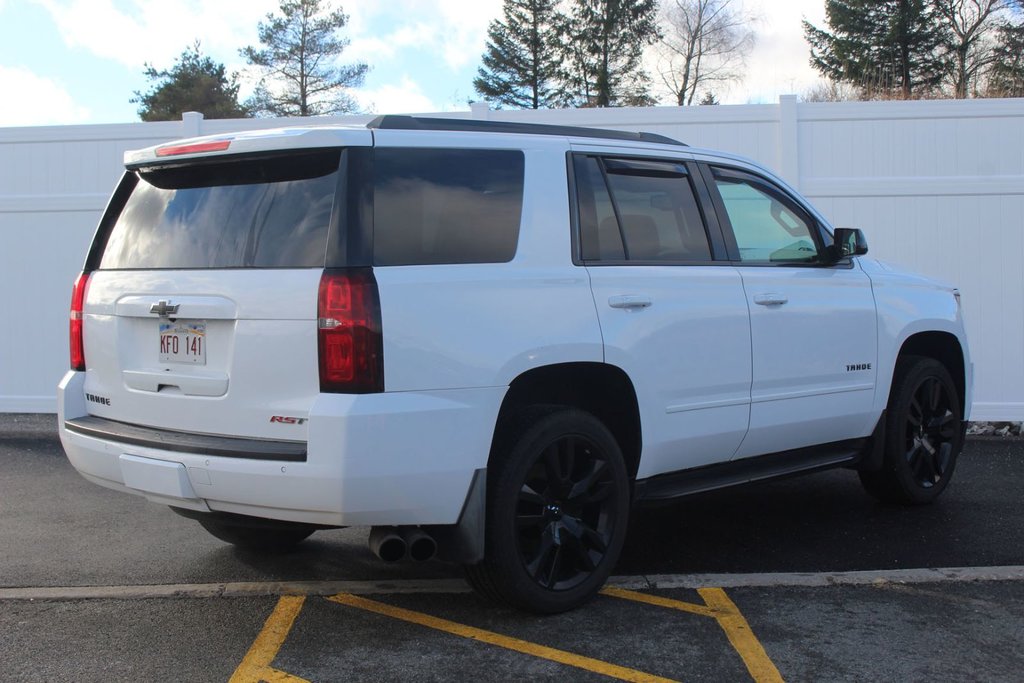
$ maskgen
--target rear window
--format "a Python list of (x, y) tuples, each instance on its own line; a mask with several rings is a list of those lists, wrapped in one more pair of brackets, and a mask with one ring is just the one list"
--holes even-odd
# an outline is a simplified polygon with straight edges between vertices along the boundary
[(524, 155), (519, 150), (379, 148), (375, 152), (373, 253), (375, 265), (405, 265), (508, 262), (514, 257), (518, 240), (523, 197)]
[(329, 225), (337, 186), (340, 149), (262, 158), (135, 171), (135, 186), (108, 234), (99, 269), (290, 268), (324, 266)]

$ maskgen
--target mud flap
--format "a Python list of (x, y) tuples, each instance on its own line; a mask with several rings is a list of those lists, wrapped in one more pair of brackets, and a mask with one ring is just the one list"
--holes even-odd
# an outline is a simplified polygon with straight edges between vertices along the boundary
[(486, 468), (475, 470), (467, 496), (457, 524), (451, 525), (427, 525), (422, 527), (423, 531), (433, 537), (437, 544), (437, 558), (443, 561), (461, 564), (474, 564), (483, 560), (484, 554), (486, 503)]

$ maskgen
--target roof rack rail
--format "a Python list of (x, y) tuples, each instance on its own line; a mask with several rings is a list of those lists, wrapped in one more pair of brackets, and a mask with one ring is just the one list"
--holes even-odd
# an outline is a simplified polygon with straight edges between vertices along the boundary
[(679, 146), (689, 146), (684, 143), (659, 134), (643, 132), (622, 131), (585, 127), (511, 122), (410, 116), (406, 115), (383, 115), (375, 118), (365, 125), (371, 129), (451, 131), (494, 132), (545, 135), (638, 141)]

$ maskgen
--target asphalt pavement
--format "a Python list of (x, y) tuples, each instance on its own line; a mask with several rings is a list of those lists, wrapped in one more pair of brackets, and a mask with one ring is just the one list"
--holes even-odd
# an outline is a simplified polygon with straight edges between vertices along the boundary
[[(863, 493), (853, 471), (835, 471), (696, 496), (662, 507), (636, 511), (611, 591), (571, 614), (542, 618), (489, 605), (467, 590), (458, 568), (438, 562), (383, 564), (366, 549), (366, 527), (318, 532), (293, 553), (273, 558), (239, 551), (209, 536), (195, 523), (149, 501), (97, 487), (75, 474), (60, 449), (53, 416), (0, 416), (0, 681), (180, 680), (273, 680), (285, 674), (305, 680), (548, 680), (968, 680), (1019, 681), (1024, 667), (1024, 440), (969, 439), (952, 484), (936, 505), (914, 508), (882, 505)], [(925, 577), (915, 569), (972, 567)], [(83, 587), (96, 587), (105, 597), (81, 600)]]

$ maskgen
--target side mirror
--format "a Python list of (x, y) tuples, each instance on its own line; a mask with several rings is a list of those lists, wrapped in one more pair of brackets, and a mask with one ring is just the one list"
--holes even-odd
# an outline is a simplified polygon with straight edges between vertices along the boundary
[(834, 243), (831, 249), (833, 261), (838, 261), (847, 257), (864, 255), (868, 253), (868, 247), (866, 239), (862, 231), (857, 228), (836, 228), (834, 232)]

